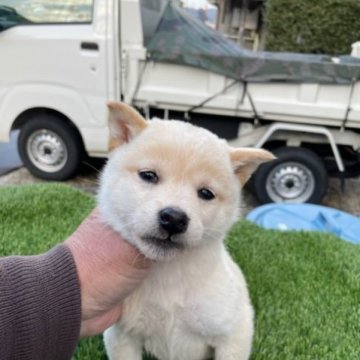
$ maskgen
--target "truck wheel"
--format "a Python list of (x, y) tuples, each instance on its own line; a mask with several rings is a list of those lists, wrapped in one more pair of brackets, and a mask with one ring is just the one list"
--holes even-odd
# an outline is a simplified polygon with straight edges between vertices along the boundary
[(252, 183), (255, 195), (260, 203), (267, 203), (271, 202), (284, 203), (319, 203), (322, 199), (327, 189), (328, 181), (328, 176), (327, 171), (323, 162), (318, 155), (308, 149), (295, 147), (283, 147), (274, 151), (277, 159), (267, 164), (261, 165), (255, 174)]
[(68, 179), (74, 176), (80, 165), (83, 154), (83, 146), (80, 137), (70, 126), (54, 115), (50, 114), (43, 114), (30, 119), (21, 127), (18, 139), (18, 148), (20, 156), (24, 164), (30, 172), (34, 175), (47, 180), (55, 180), (60, 181)]

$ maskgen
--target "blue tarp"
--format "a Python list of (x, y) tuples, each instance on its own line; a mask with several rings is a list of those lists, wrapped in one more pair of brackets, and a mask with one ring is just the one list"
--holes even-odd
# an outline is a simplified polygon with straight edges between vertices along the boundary
[(332, 233), (351, 243), (360, 244), (360, 218), (339, 210), (323, 206), (308, 204), (268, 204), (256, 208), (247, 215), (247, 220), (254, 222), (260, 226), (266, 228), (286, 231), (289, 230), (302, 230), (319, 231)]

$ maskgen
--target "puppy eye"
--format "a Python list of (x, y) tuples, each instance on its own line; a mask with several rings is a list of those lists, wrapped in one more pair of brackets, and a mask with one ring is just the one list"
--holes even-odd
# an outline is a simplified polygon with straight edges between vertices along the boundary
[(146, 182), (152, 183), (155, 184), (157, 183), (159, 179), (156, 173), (152, 171), (139, 171), (138, 173), (140, 178)]
[(198, 190), (198, 194), (199, 198), (203, 200), (210, 201), (214, 199), (215, 197), (214, 193), (208, 189), (206, 188), (202, 188)]

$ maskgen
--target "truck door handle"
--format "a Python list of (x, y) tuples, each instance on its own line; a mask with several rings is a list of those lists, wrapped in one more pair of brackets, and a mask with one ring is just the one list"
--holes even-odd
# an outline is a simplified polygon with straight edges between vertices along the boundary
[(81, 42), (81, 49), (83, 50), (98, 51), (99, 49), (99, 45), (97, 43), (93, 42)]

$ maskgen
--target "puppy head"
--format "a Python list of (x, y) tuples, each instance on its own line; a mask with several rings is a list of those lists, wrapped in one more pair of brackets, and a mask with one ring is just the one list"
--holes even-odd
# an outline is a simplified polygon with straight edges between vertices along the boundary
[(260, 163), (272, 159), (273, 155), (263, 150), (230, 148), (225, 141), (206, 130), (181, 121), (152, 120), (147, 122), (133, 109), (122, 103), (109, 103), (110, 143), (112, 152), (101, 178), (99, 196), (99, 206), (103, 216), (109, 224), (142, 252), (146, 257), (157, 260), (171, 258), (183, 250), (205, 245), (210, 242), (221, 241), (229, 228), (238, 216), (240, 189)]

